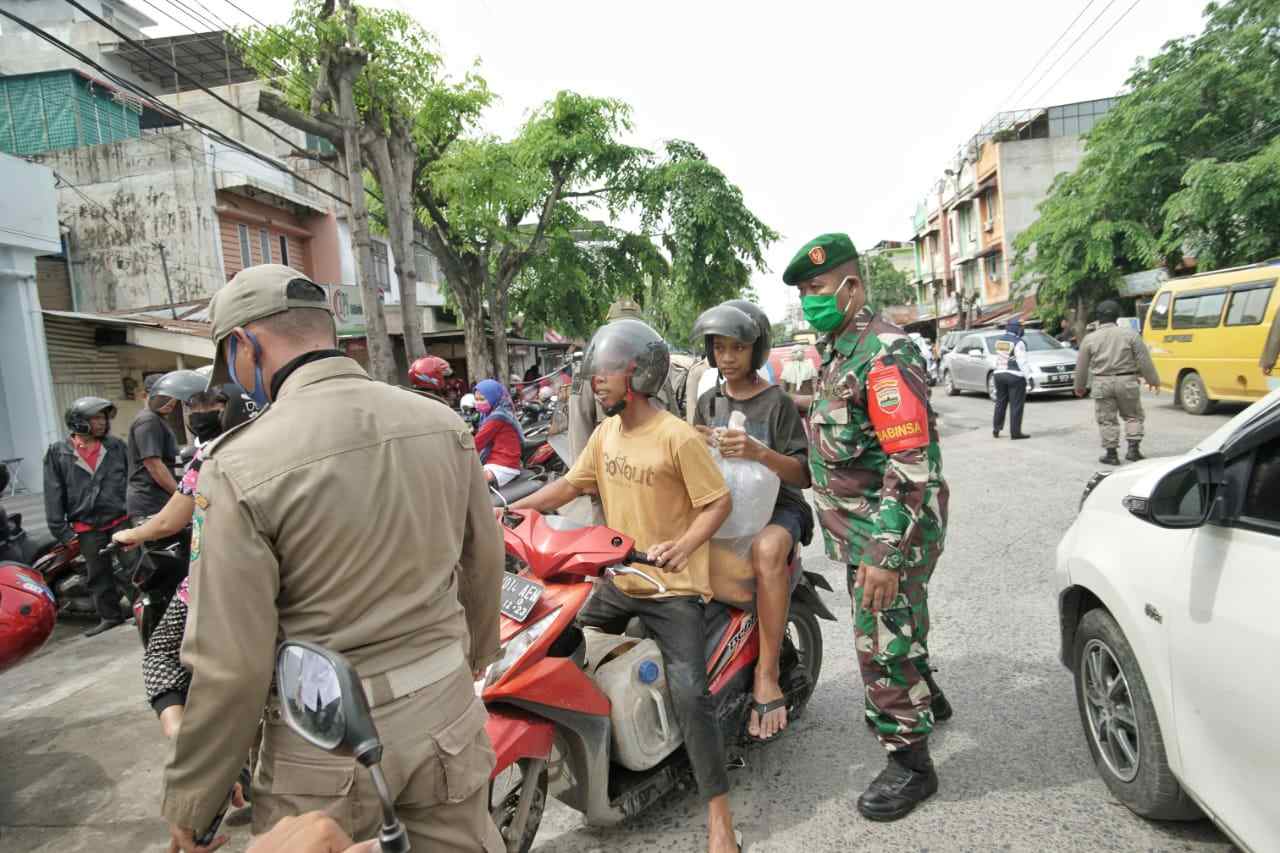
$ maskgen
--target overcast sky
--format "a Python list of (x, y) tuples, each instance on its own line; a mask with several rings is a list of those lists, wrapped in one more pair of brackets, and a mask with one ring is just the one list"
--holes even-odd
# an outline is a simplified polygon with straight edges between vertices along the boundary
[[(489, 115), (488, 129), (505, 135), (517, 127), (527, 111), (561, 89), (619, 98), (633, 105), (637, 142), (653, 149), (669, 138), (691, 139), (743, 190), (747, 204), (783, 237), (767, 251), (772, 272), (754, 278), (765, 309), (779, 319), (790, 295), (779, 274), (802, 242), (823, 231), (847, 231), (861, 249), (884, 239), (909, 240), (914, 207), (957, 147), (998, 111), (1105, 97), (1119, 92), (1136, 57), (1153, 55), (1169, 39), (1200, 31), (1204, 0), (985, 0), (981, 2), (736, 2), (648, 0), (642, 3), (479, 0), (374, 0), (410, 13), (437, 36), (451, 68), (463, 72), (475, 59), (501, 101)], [(291, 4), (285, 0), (236, 0), (268, 23), (285, 21)], [(248, 22), (223, 0), (205, 1), (229, 22)], [(1016, 93), (1020, 83), (1082, 9), (1083, 15)], [(154, 34), (179, 30), (170, 22)]]

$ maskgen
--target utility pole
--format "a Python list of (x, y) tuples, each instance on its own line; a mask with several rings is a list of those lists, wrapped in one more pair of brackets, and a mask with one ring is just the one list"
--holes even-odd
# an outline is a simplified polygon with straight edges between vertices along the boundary
[(165, 246), (161, 242), (154, 245), (159, 250), (171, 314), (174, 320), (178, 319), (167, 263)]

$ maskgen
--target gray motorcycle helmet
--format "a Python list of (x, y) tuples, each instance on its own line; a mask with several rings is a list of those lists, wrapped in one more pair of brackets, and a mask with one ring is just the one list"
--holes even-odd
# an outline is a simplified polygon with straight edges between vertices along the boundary
[(772, 345), (772, 323), (767, 314), (756, 304), (744, 299), (733, 299), (722, 304), (738, 308), (754, 319), (760, 330), (760, 336), (757, 340), (757, 352), (753, 353), (753, 368), (757, 370), (764, 366), (770, 354)]
[(630, 386), (633, 391), (651, 396), (657, 395), (666, 381), (670, 365), (670, 355), (668, 345), (656, 331), (640, 320), (623, 319), (608, 323), (597, 331), (588, 345), (581, 369), (582, 377), (589, 382), (591, 377), (624, 374), (630, 376)]
[(151, 390), (151, 395), (168, 397), (176, 399), (184, 403), (188, 403), (193, 395), (206, 390), (210, 380), (195, 370), (180, 369), (172, 371), (163, 375), (155, 384)]
[(89, 420), (95, 415), (104, 413), (107, 418), (107, 433), (110, 433), (110, 421), (115, 418), (117, 411), (115, 405), (108, 400), (103, 398), (90, 396), (76, 399), (65, 413), (64, 419), (67, 427), (72, 433), (80, 435), (88, 435), (91, 430)]
[(703, 312), (696, 320), (693, 329), (694, 342), (701, 341), (704, 345), (705, 358), (712, 368), (717, 368), (712, 337), (717, 336), (730, 338), (752, 346), (751, 370), (758, 370), (767, 356), (767, 350), (761, 346), (761, 331), (757, 322), (754, 318), (737, 306), (725, 302)]

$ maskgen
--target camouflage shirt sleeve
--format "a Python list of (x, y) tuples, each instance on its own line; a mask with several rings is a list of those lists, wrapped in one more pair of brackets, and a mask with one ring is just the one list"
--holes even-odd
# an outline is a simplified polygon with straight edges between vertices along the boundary
[[(936, 427), (928, 407), (929, 393), (923, 359), (914, 346), (907, 341), (907, 345), (891, 345), (888, 349), (898, 365), (903, 379), (901, 394), (915, 397), (925, 417), (927, 434), (919, 446), (886, 454), (887, 462), (884, 469), (878, 509), (871, 520), (876, 531), (863, 554), (863, 563), (873, 567), (898, 570), (906, 565), (904, 550), (914, 536), (913, 527), (924, 511), (930, 476), (928, 454), (930, 443), (937, 437), (932, 434)], [(867, 366), (872, 370), (879, 359)]]

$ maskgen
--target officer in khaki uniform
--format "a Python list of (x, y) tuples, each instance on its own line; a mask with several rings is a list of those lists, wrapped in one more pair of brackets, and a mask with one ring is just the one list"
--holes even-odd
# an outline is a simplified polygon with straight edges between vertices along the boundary
[(450, 409), (409, 391), (370, 380), (364, 369), (338, 351), (324, 291), (285, 265), (264, 265), (244, 270), (215, 295), (208, 310), (217, 354), (212, 384), (236, 381), (270, 404), (254, 419), (206, 448), (193, 523), (190, 614), (181, 657), (193, 675), (185, 716), (166, 769), (162, 810), (177, 849), (195, 850), (191, 837), (207, 829), (235, 780), (262, 718), (266, 716), (254, 787), (254, 833), (263, 833), (284, 816), (323, 809), (357, 840), (376, 836), (382, 813), (369, 775), (350, 758), (335, 757), (307, 744), (284, 725), (271, 685), (276, 646), (283, 639), (309, 640), (345, 655), (360, 673), (385, 749), (381, 767), (415, 851), (497, 851), (505, 849), (488, 812), (488, 783), (494, 756), (485, 731), (486, 711), (473, 691), (473, 674), (497, 657), (502, 544), (470, 431)]
[(1118, 418), (1123, 420), (1128, 449), (1125, 459), (1129, 461), (1141, 460), (1140, 444), (1144, 437), (1145, 414), (1141, 402), (1141, 377), (1153, 391), (1158, 391), (1160, 380), (1147, 348), (1139, 334), (1131, 329), (1118, 327), (1119, 305), (1111, 299), (1100, 304), (1096, 310), (1098, 328), (1086, 336), (1079, 349), (1074, 388), (1076, 396), (1083, 397), (1092, 373), (1092, 395), (1105, 453), (1098, 461), (1110, 465), (1122, 464), (1117, 453), (1120, 437)]

